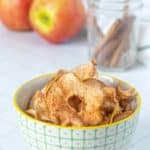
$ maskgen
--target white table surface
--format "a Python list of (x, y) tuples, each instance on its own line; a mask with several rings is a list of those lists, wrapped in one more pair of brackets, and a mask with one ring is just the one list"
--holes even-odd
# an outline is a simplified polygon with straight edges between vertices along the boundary
[[(84, 35), (81, 36), (68, 43), (61, 45), (55, 45), (49, 44), (40, 38), (34, 33), (19, 33), (11, 32), (6, 29), (0, 24), (0, 150), (26, 150), (26, 147), (19, 130), (17, 126), (16, 118), (12, 103), (12, 96), (14, 91), (20, 84), (29, 79), (33, 77), (43, 73), (52, 72), (60, 68), (70, 68), (79, 64), (86, 63), (87, 61), (87, 55), (88, 53), (86, 39)], [(131, 146), (131, 150), (148, 150), (150, 142), (150, 101), (149, 97), (150, 93), (150, 67), (146, 66), (142, 64), (138, 64), (133, 70), (125, 72), (120, 72), (112, 73), (119, 77), (126, 80), (130, 82), (140, 91), (143, 98), (143, 105), (138, 126), (136, 133)]]

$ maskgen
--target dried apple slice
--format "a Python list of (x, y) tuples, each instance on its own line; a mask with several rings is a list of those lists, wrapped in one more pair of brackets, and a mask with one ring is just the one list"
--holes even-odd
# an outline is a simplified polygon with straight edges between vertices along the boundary
[(94, 61), (92, 62), (91, 62), (87, 64), (79, 66), (71, 70), (71, 72), (75, 74), (81, 81), (83, 81), (87, 79), (92, 78), (97, 76), (96, 69), (96, 65)]

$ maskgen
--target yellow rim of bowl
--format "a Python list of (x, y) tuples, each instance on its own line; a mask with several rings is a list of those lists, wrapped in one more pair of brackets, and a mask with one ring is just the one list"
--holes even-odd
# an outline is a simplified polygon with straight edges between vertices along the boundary
[(128, 117), (124, 119), (114, 123), (103, 125), (92, 126), (84, 127), (69, 126), (65, 126), (57, 125), (51, 123), (47, 123), (36, 119), (28, 115), (21, 109), (17, 103), (17, 96), (22, 88), (23, 87), (27, 84), (35, 80), (37, 80), (41, 78), (48, 77), (52, 77), (56, 74), (54, 73), (51, 73), (47, 74), (41, 75), (30, 80), (21, 85), (16, 91), (13, 97), (13, 103), (15, 108), (17, 112), (28, 120), (38, 123), (48, 126), (53, 127), (65, 129), (81, 130), (94, 129), (103, 128), (107, 128), (111, 126), (115, 126), (122, 123), (127, 121), (132, 118), (137, 114), (141, 111), (140, 110), (142, 103), (142, 99), (140, 94), (139, 93), (133, 86), (126, 82), (122, 80), (112, 76), (111, 75), (101, 74), (101, 76), (105, 77), (109, 77), (115, 80), (116, 80), (121, 83), (124, 83), (131, 88), (135, 89), (137, 93), (137, 107), (135, 111)]

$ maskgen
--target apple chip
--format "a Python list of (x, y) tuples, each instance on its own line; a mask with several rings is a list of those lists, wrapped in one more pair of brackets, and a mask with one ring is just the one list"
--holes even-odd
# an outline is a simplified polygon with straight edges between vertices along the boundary
[(91, 62), (87, 64), (83, 65), (82, 65), (71, 70), (71, 72), (75, 74), (79, 79), (83, 81), (87, 79), (93, 78), (97, 76), (96, 69), (96, 65), (94, 61)]

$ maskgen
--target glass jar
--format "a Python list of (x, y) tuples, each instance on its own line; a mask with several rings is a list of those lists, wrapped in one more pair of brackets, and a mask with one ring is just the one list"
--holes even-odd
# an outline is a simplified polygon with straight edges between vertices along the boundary
[(143, 7), (141, 0), (88, 0), (88, 36), (89, 50), (89, 54), (90, 60), (95, 60), (99, 68), (107, 70), (123, 70), (131, 67), (135, 64), (136, 60), (137, 50), (137, 43), (139, 24), (139, 16), (141, 11), (142, 5)]

